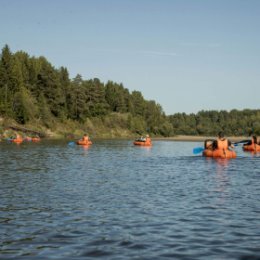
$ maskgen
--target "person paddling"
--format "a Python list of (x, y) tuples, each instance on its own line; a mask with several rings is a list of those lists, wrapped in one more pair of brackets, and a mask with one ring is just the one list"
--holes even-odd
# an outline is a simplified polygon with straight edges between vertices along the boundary
[(140, 138), (136, 139), (136, 141), (145, 142), (146, 141), (146, 137), (145, 139), (142, 135)]
[(257, 140), (257, 136), (255, 135), (253, 135), (250, 141), (249, 139), (248, 142), (243, 145), (251, 145), (258, 144)]
[(87, 134), (83, 134), (85, 135), (83, 136), (82, 141), (86, 142), (86, 144), (89, 140), (89, 136)]
[(151, 139), (149, 135), (147, 133), (146, 137), (145, 142), (150, 144), (151, 143)]
[(234, 146), (231, 142), (230, 140), (226, 139), (223, 132), (222, 131), (218, 133), (218, 135), (217, 140), (214, 140), (212, 144), (213, 150), (221, 149), (224, 150), (228, 150), (230, 148), (234, 148)]

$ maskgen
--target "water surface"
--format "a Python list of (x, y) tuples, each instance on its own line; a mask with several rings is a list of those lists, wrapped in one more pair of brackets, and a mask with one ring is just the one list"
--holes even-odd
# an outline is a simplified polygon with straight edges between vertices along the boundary
[(137, 259), (260, 259), (260, 153), (255, 155), (243, 152), (241, 146), (236, 148), (238, 158), (229, 160), (206, 158), (192, 154), (192, 149), (203, 143), (187, 142), (154, 141), (153, 148), (135, 147), (130, 140), (94, 140), (94, 144), (89, 148), (80, 147), (75, 145), (70, 146), (64, 141), (44, 141), (40, 143), (26, 143), (19, 145), (1, 142), (0, 145), (0, 259)]

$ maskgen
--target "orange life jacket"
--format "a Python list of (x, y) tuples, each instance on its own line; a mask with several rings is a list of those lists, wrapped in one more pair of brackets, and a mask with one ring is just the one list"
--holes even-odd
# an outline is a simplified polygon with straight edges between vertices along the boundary
[(146, 138), (146, 143), (151, 143), (151, 138), (149, 137)]
[(257, 150), (257, 145), (256, 147), (257, 143), (256, 144), (253, 137), (251, 141), (252, 150), (256, 152)]
[(217, 148), (223, 150), (227, 150), (228, 148), (228, 140), (226, 139), (220, 140), (222, 139), (218, 139), (217, 142)]
[(87, 136), (83, 136), (83, 140), (84, 142), (88, 142), (89, 141), (89, 137)]

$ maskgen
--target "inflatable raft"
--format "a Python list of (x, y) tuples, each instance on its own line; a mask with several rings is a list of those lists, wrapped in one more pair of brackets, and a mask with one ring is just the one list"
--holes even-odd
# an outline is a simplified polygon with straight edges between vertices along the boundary
[(252, 144), (248, 145), (244, 145), (243, 148), (244, 151), (255, 152), (260, 152), (260, 145), (256, 144)]
[(17, 138), (10, 140), (15, 143), (22, 143), (23, 141), (23, 139), (21, 138)]
[(152, 146), (152, 145), (151, 141), (141, 141), (137, 140), (133, 142), (134, 145), (141, 146)]
[(232, 150), (216, 149), (217, 150), (205, 149), (203, 152), (203, 156), (207, 157), (222, 158), (236, 158), (236, 152)]
[(32, 140), (31, 141), (35, 142), (39, 142), (41, 139), (38, 137), (34, 137), (30, 139)]
[(75, 143), (77, 143), (77, 145), (83, 145), (88, 146), (86, 145), (90, 145), (93, 143), (89, 140), (87, 141), (83, 140), (79, 140)]

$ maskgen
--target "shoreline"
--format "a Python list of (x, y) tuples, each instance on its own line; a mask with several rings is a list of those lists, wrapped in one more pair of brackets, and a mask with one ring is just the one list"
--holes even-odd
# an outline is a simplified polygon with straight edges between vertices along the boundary
[[(196, 142), (203, 142), (207, 139), (215, 139), (218, 137), (214, 136), (195, 136), (177, 135), (179, 136), (167, 137), (152, 137), (152, 140), (156, 140), (173, 141), (179, 141)], [(227, 136), (226, 138), (230, 140), (231, 142), (235, 142), (248, 139), (248, 140), (252, 139), (250, 137), (242, 136)]]

